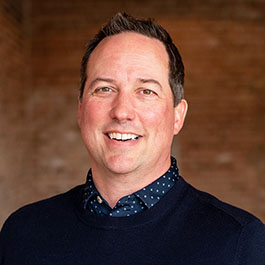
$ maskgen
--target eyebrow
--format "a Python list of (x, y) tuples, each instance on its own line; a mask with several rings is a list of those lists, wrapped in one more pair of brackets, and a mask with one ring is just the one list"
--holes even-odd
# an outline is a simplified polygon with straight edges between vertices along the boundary
[[(96, 84), (94, 83), (101, 82), (115, 83), (115, 80), (110, 78), (96, 77), (98, 78), (96, 78), (92, 81), (91, 82), (88, 87), (92, 87), (92, 86)], [(158, 81), (154, 79), (138, 78), (137, 80), (141, 83), (152, 83), (158, 85), (161, 89), (162, 87), (162, 86)]]
[(100, 82), (105, 82), (114, 83), (115, 82), (114, 79), (109, 78), (105, 78), (99, 77), (97, 78), (96, 78), (92, 81), (91, 82), (88, 87), (92, 87), (95, 83), (102, 81)]
[(158, 85), (161, 89), (162, 87), (162, 86), (157, 80), (153, 79), (151, 79), (139, 78), (138, 80), (142, 83), (152, 83)]

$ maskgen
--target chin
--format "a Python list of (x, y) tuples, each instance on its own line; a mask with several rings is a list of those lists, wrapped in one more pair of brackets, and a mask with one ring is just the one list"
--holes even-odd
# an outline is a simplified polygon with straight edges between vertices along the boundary
[(136, 161), (132, 158), (127, 158), (123, 156), (118, 156), (120, 157), (113, 157), (107, 161), (106, 166), (109, 170), (110, 171), (115, 174), (127, 174), (137, 169)]

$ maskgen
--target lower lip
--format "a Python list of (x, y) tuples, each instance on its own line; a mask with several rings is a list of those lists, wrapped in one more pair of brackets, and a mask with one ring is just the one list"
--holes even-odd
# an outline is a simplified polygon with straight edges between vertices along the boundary
[(124, 147), (133, 146), (139, 143), (139, 142), (141, 138), (142, 137), (138, 137), (138, 139), (134, 140), (120, 141), (116, 141), (118, 140), (111, 139), (106, 135), (104, 135), (106, 140), (109, 145), (111, 145), (119, 147)]

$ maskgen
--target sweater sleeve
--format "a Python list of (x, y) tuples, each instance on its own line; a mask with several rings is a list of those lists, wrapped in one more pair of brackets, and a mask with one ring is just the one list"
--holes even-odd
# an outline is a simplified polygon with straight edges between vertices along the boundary
[[(18, 241), (16, 236), (17, 232), (17, 227), (16, 222), (13, 221), (12, 214), (5, 222), (0, 232), (0, 265), (12, 264), (16, 264), (17, 261), (18, 263), (17, 257), (19, 256), (17, 248), (17, 245)], [(16, 260), (16, 262), (14, 263), (13, 261)]]
[(243, 227), (239, 241), (238, 247), (238, 251), (235, 265), (265, 265), (265, 226), (260, 220), (256, 219)]
[(4, 225), (0, 232), (0, 265), (4, 265), (4, 248), (5, 242), (4, 244), (5, 239), (3, 238), (5, 238), (4, 233), (4, 226), (6, 225)]

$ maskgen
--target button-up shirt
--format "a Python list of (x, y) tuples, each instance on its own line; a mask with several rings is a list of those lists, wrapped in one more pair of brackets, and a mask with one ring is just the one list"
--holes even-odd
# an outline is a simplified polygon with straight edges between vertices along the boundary
[(111, 208), (106, 200), (101, 196), (99, 192), (95, 186), (93, 181), (91, 168), (89, 171), (87, 176), (87, 180), (84, 188), (83, 195), (83, 207), (88, 210), (97, 215), (105, 216), (120, 217), (129, 216), (140, 212), (146, 210), (150, 208), (160, 201), (161, 198), (174, 186), (177, 181), (179, 177), (178, 170), (175, 158), (171, 157), (171, 165), (167, 172), (160, 177), (156, 180), (147, 186), (129, 195), (122, 197), (117, 203), (114, 208)]

